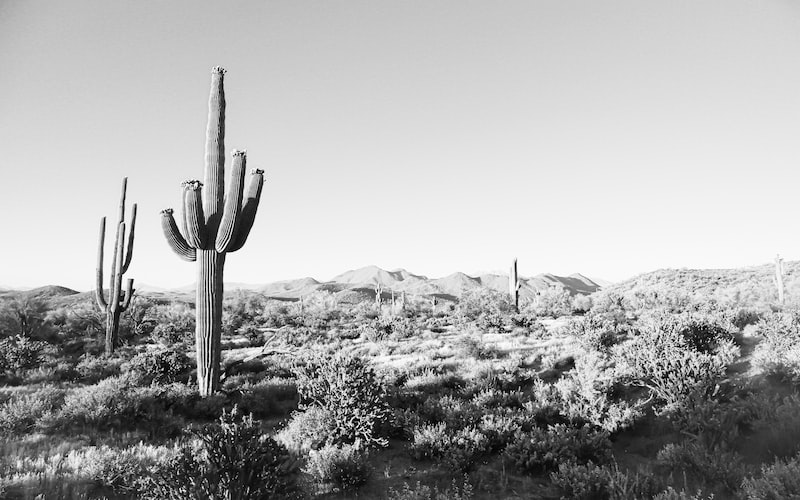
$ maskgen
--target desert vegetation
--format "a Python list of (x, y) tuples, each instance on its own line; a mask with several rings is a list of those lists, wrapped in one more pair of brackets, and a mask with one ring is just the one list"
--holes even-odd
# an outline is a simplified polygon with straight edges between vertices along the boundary
[(0, 310), (0, 427), (3, 448), (0, 477), (3, 498), (205, 498), (390, 498), (394, 499), (495, 498), (713, 498), (780, 499), (800, 495), (797, 479), (800, 438), (800, 311), (792, 304), (793, 266), (788, 264), (786, 305), (778, 305), (774, 284), (733, 295), (721, 289), (702, 296), (690, 294), (692, 286), (705, 287), (703, 273), (660, 271), (589, 295), (555, 299), (557, 292), (520, 298), (517, 311), (512, 294), (481, 288), (465, 291), (458, 300), (441, 300), (434, 309), (429, 297), (409, 295), (403, 302), (377, 301), (374, 290), (309, 293), (299, 300), (276, 299), (256, 292), (230, 291), (222, 304), (220, 391), (205, 395), (198, 390), (194, 338), (194, 302), (137, 294), (119, 321), (119, 346), (110, 356), (105, 353), (105, 312), (95, 307), (92, 296), (52, 288), (3, 294)]

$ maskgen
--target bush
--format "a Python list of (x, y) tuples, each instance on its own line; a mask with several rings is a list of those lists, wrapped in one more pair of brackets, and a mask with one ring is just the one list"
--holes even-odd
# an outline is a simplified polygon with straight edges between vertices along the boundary
[(495, 314), (510, 313), (513, 309), (510, 299), (508, 294), (482, 287), (466, 291), (460, 298), (457, 304), (455, 312), (457, 317), (463, 322), (473, 321), (478, 319), (481, 314), (486, 313)]
[(95, 383), (103, 379), (120, 374), (120, 368), (123, 360), (119, 358), (111, 358), (92, 356), (88, 354), (83, 354), (76, 365), (75, 370), (80, 380), (87, 383)]
[(179, 344), (191, 344), (194, 339), (194, 326), (183, 322), (181, 323), (160, 323), (154, 327), (150, 335), (153, 341), (165, 346), (173, 346)]
[(551, 425), (546, 429), (536, 428), (529, 432), (521, 432), (517, 434), (514, 441), (508, 445), (503, 453), (504, 459), (523, 472), (534, 473), (555, 469), (560, 463), (569, 462), (575, 462), (579, 464), (585, 464), (590, 461), (597, 463), (601, 463), (609, 458), (611, 446), (607, 432), (594, 430), (588, 425), (579, 428), (571, 427), (561, 424)]
[(756, 326), (756, 332), (764, 338), (756, 347), (753, 354), (752, 363), (766, 374), (775, 376), (793, 382), (800, 382), (800, 317), (784, 313), (776, 313), (758, 322)]
[(260, 499), (293, 498), (297, 491), (296, 479), (297, 463), (282, 445), (270, 438), (261, 434), (258, 424), (250, 417), (239, 418), (238, 411), (235, 407), (230, 413), (223, 412), (218, 422), (188, 432), (197, 439), (198, 450), (194, 450), (189, 446), (183, 446), (176, 457), (164, 464), (151, 476), (146, 498), (154, 499), (203, 498), (211, 499), (234, 498)]
[(661, 490), (662, 486), (649, 472), (630, 474), (620, 472), (618, 468), (611, 469), (607, 466), (599, 466), (590, 461), (583, 465), (572, 463), (559, 464), (557, 472), (550, 473), (553, 483), (564, 491), (569, 499), (604, 500), (622, 500), (652, 498)]
[(489, 441), (486, 436), (474, 427), (466, 427), (454, 429), (448, 427), (445, 422), (435, 424), (425, 424), (414, 429), (412, 442), (410, 446), (411, 456), (417, 459), (432, 459), (441, 460), (445, 465), (453, 470), (463, 472), (471, 470), (476, 464), (478, 459), (489, 451)]
[(29, 337), (21, 335), (5, 338), (0, 341), (0, 376), (6, 376), (35, 366), (40, 360), (41, 354), (46, 345), (44, 342), (33, 340)]
[(366, 452), (352, 445), (325, 445), (319, 449), (310, 451), (306, 465), (303, 471), (310, 475), (315, 482), (321, 485), (330, 484), (342, 491), (352, 490), (366, 483), (371, 472), (371, 468), (368, 463)]
[(62, 404), (64, 399), (64, 391), (53, 387), (45, 387), (31, 393), (11, 398), (0, 405), (0, 435), (9, 435), (22, 434), (32, 430), (43, 416), (52, 412)]
[(170, 348), (165, 348), (157, 350), (151, 350), (138, 354), (129, 361), (127, 365), (127, 371), (140, 383), (147, 384), (152, 382), (161, 383), (170, 383), (178, 380), (183, 375), (187, 373), (193, 366), (192, 360), (183, 352)]
[(334, 424), (326, 444), (354, 444), (358, 442), (365, 446), (385, 446), (388, 442), (381, 435), (390, 425), (393, 413), (386, 400), (386, 390), (379, 382), (374, 370), (362, 359), (351, 355), (315, 355), (309, 358), (304, 365), (295, 367), (301, 409), (315, 406), (326, 409), (330, 414)]
[(800, 456), (789, 460), (779, 460), (769, 466), (763, 466), (760, 477), (754, 478), (746, 478), (742, 484), (742, 490), (747, 500), (778, 500), (794, 498), (800, 498)]
[(418, 481), (413, 488), (405, 482), (402, 490), (389, 489), (389, 500), (470, 500), (474, 497), (472, 485), (469, 483), (468, 476), (465, 475), (462, 486), (454, 478), (450, 487), (441, 492), (437, 486), (432, 489), (429, 486), (423, 485)]
[(328, 443), (334, 423), (332, 415), (327, 409), (316, 406), (311, 406), (302, 411), (294, 412), (291, 419), (276, 435), (276, 439), (291, 451), (297, 454), (305, 454), (312, 450), (318, 449)]
[(740, 455), (724, 448), (709, 448), (700, 443), (691, 442), (678, 444), (669, 444), (657, 453), (657, 459), (671, 469), (692, 473), (711, 485), (722, 485), (733, 493), (741, 483), (745, 468)]

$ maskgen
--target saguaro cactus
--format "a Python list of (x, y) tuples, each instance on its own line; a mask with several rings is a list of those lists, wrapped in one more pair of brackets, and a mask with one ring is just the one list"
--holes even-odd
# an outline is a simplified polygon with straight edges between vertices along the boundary
[(776, 255), (775, 262), (775, 273), (774, 282), (777, 288), (779, 304), (783, 305), (785, 302), (785, 290), (783, 278), (784, 267), (783, 266), (783, 259), (778, 255)]
[(511, 298), (512, 303), (516, 312), (519, 310), (519, 291), (521, 286), (519, 280), (517, 269), (517, 259), (515, 258), (512, 265), (510, 269), (509, 278), (509, 291)]
[(231, 178), (227, 196), (224, 195), (224, 146), (225, 124), (224, 68), (214, 67), (212, 74), (207, 131), (204, 182), (190, 180), (183, 183), (183, 211), (180, 230), (170, 208), (162, 211), (162, 226), (168, 243), (177, 255), (186, 261), (197, 261), (196, 318), (196, 342), (197, 376), (199, 391), (202, 396), (210, 395), (219, 389), (221, 346), (221, 329), (223, 290), (223, 272), (226, 254), (240, 249), (245, 243), (254, 222), (263, 184), (263, 171), (254, 168), (246, 193), (244, 187), (246, 163), (246, 151), (233, 151)]
[(112, 355), (118, 343), (118, 335), (120, 316), (128, 307), (133, 295), (133, 279), (128, 279), (124, 292), (122, 288), (122, 276), (128, 269), (132, 259), (137, 205), (133, 204), (131, 214), (131, 223), (128, 238), (127, 252), (125, 252), (125, 205), (127, 181), (127, 177), (123, 179), (119, 210), (119, 218), (117, 226), (113, 258), (111, 265), (109, 285), (109, 294), (107, 300), (104, 294), (103, 283), (103, 259), (105, 235), (106, 217), (101, 218), (96, 274), (96, 301), (101, 310), (106, 311), (106, 324), (105, 351), (106, 355)]
[(375, 284), (375, 301), (377, 306), (380, 307), (382, 303), (382, 295), (383, 291), (382, 287), (380, 283)]

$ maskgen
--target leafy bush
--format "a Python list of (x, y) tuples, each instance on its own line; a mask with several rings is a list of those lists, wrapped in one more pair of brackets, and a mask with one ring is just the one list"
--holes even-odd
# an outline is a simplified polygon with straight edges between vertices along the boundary
[(110, 376), (119, 375), (122, 362), (122, 358), (110, 358), (99, 356), (92, 356), (88, 354), (83, 354), (76, 365), (75, 370), (80, 380), (87, 383), (95, 383)]
[(736, 490), (740, 484), (745, 471), (745, 467), (741, 456), (737, 453), (724, 448), (711, 449), (698, 442), (668, 444), (658, 452), (657, 459), (669, 468), (694, 474), (711, 485), (721, 485), (732, 492)]
[(604, 500), (622, 500), (652, 498), (660, 491), (662, 487), (659, 481), (649, 472), (623, 473), (617, 468), (612, 469), (607, 466), (599, 466), (590, 461), (583, 465), (572, 463), (564, 463), (559, 465), (556, 472), (551, 473), (552, 482), (564, 491), (569, 499)]
[(0, 376), (8, 375), (14, 373), (33, 367), (40, 361), (41, 354), (46, 345), (44, 342), (33, 340), (29, 337), (21, 335), (14, 337), (10, 337), (0, 340)]
[(342, 491), (352, 490), (366, 483), (371, 472), (371, 468), (367, 460), (368, 456), (366, 452), (352, 445), (326, 445), (317, 450), (311, 450), (305, 467), (303, 471), (310, 475), (315, 482), (321, 485), (330, 484)]
[(753, 365), (761, 369), (764, 373), (777, 376), (783, 379), (795, 382), (800, 381), (800, 316), (784, 313), (776, 313), (758, 322), (756, 326), (756, 332), (764, 338), (755, 348), (752, 360)]
[(332, 414), (326, 409), (316, 406), (311, 406), (302, 411), (294, 412), (291, 419), (287, 423), (276, 435), (276, 439), (291, 451), (297, 454), (306, 454), (311, 450), (318, 449), (328, 443), (334, 423)]
[(571, 427), (561, 424), (551, 425), (546, 429), (536, 428), (528, 432), (521, 432), (517, 434), (514, 441), (508, 445), (503, 453), (504, 459), (523, 472), (536, 473), (546, 470), (554, 469), (561, 463), (574, 461), (579, 464), (585, 464), (590, 461), (597, 463), (601, 463), (609, 458), (611, 445), (607, 432), (594, 430), (588, 425), (579, 428)]
[(745, 479), (742, 484), (742, 490), (747, 500), (778, 500), (800, 498), (800, 456), (789, 460), (779, 460), (770, 465), (763, 466), (760, 477), (755, 478), (751, 477)]
[(64, 391), (53, 387), (44, 387), (31, 393), (13, 397), (0, 405), (0, 435), (10, 435), (26, 433), (35, 427), (43, 416), (54, 411), (64, 400)]
[(238, 411), (235, 407), (230, 413), (223, 412), (218, 422), (188, 432), (197, 439), (197, 450), (185, 445), (176, 456), (160, 467), (152, 474), (145, 499), (173, 499), (196, 498), (219, 499), (227, 498), (254, 499), (293, 498), (297, 491), (296, 479), (297, 463), (282, 445), (262, 434), (257, 423), (250, 417), (239, 418)]
[(445, 422), (436, 424), (425, 424), (414, 429), (412, 442), (410, 446), (411, 456), (417, 459), (432, 459), (441, 460), (445, 465), (454, 470), (464, 472), (470, 470), (476, 465), (479, 458), (489, 450), (489, 439), (475, 427), (449, 428)]
[(384, 446), (388, 443), (381, 435), (390, 424), (393, 413), (386, 400), (386, 390), (379, 382), (374, 370), (361, 358), (343, 354), (333, 355), (312, 355), (303, 365), (295, 367), (301, 409), (317, 406), (326, 410), (330, 413), (333, 423), (327, 444), (352, 444), (359, 442), (365, 446), (379, 445)]
[(455, 309), (456, 316), (463, 322), (473, 321), (478, 319), (481, 314), (486, 313), (499, 314), (512, 312), (513, 308), (508, 294), (482, 287), (466, 291), (460, 298)]
[(418, 482), (412, 488), (408, 483), (404, 483), (402, 490), (389, 489), (389, 500), (471, 500), (474, 495), (472, 485), (469, 483), (468, 476), (464, 476), (463, 484), (459, 485), (455, 478), (452, 481), (451, 487), (441, 492), (438, 487), (431, 488)]
[(395, 316), (377, 318), (369, 322), (361, 327), (361, 332), (365, 339), (371, 342), (378, 342), (390, 339), (394, 340), (398, 340), (412, 337), (419, 331), (412, 320), (406, 317)]
[(480, 313), (476, 320), (476, 325), (481, 332), (492, 333), (501, 333), (505, 331), (505, 319), (503, 315), (495, 311), (488, 311)]
[(185, 321), (178, 322), (160, 323), (154, 327), (150, 335), (151, 339), (155, 342), (168, 347), (180, 344), (191, 344), (194, 339), (194, 334), (195, 328), (193, 322)]
[(529, 305), (524, 309), (538, 316), (545, 316), (555, 318), (572, 314), (572, 297), (570, 293), (566, 288), (560, 287), (551, 287), (547, 289), (540, 290)]
[(127, 371), (131, 374), (141, 383), (147, 384), (151, 382), (162, 383), (168, 383), (176, 381), (193, 367), (192, 361), (184, 352), (176, 350), (172, 348), (165, 348), (157, 350), (151, 350), (138, 354), (129, 361), (127, 365)]
[(738, 354), (738, 350), (730, 340), (714, 340), (715, 348), (710, 352), (703, 352), (692, 347), (699, 344), (704, 350), (707, 345), (705, 333), (701, 333), (689, 340), (670, 322), (655, 321), (643, 327), (634, 338), (614, 347), (613, 357), (619, 377), (634, 384), (648, 388), (656, 398), (660, 412), (672, 411), (678, 409), (692, 396), (709, 397), (718, 389), (718, 383), (724, 376), (727, 366)]

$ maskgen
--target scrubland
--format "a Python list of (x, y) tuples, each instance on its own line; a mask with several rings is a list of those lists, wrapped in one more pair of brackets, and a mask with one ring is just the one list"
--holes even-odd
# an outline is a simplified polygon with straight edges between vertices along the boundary
[(777, 307), (766, 288), (731, 296), (687, 294), (684, 288), (640, 280), (634, 284), (566, 300), (563, 294), (542, 294), (513, 311), (505, 294), (479, 289), (432, 309), (429, 299), (410, 297), (403, 309), (367, 300), (341, 304), (322, 292), (294, 302), (269, 299), (256, 293), (230, 293), (224, 306), (223, 392), (201, 399), (193, 383), (193, 305), (138, 296), (122, 321), (120, 349), (111, 357), (102, 356), (102, 318), (88, 299), (65, 304), (34, 298), (6, 297), (0, 310), (0, 498), (265, 498), (514, 499), (532, 498), (627, 499), (780, 499), (800, 496), (800, 309), (790, 304)]

